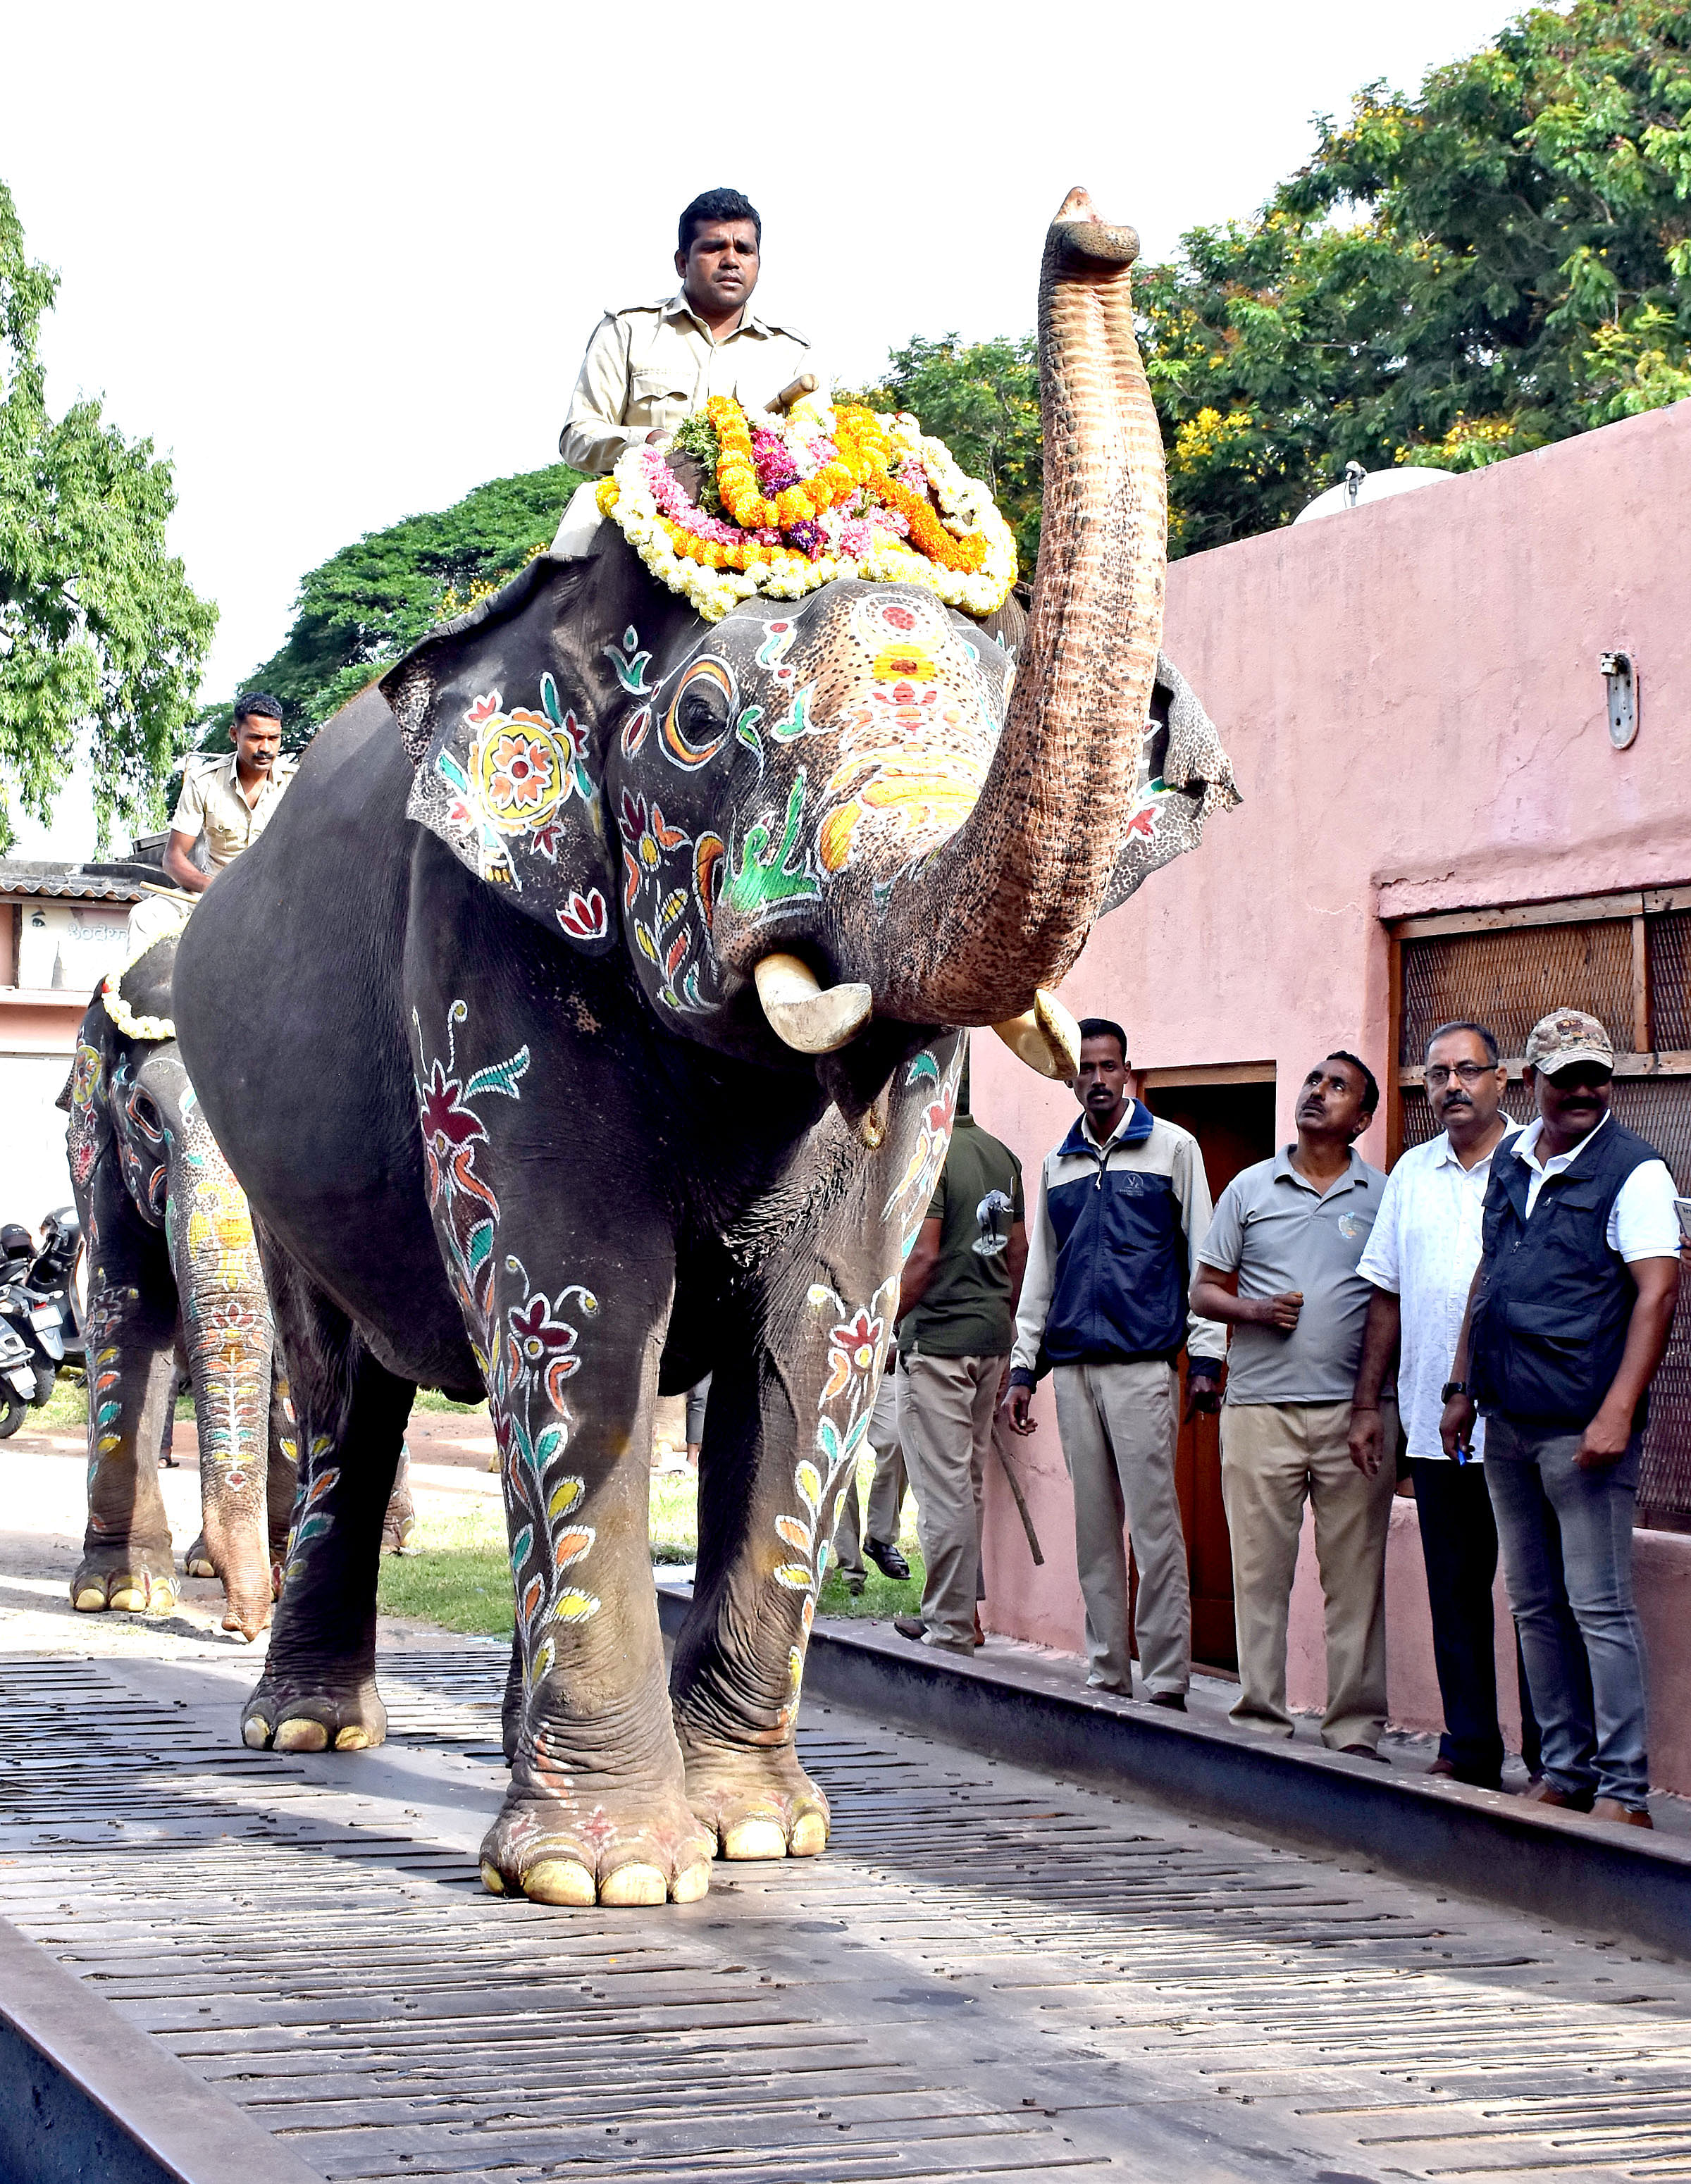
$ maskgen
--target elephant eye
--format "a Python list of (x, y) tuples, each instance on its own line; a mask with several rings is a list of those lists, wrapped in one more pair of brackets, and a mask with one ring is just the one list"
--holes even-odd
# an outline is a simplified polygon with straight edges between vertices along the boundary
[(695, 742), (712, 733), (723, 723), (727, 714), (724, 695), (714, 683), (700, 680), (689, 686), (681, 695), (678, 708), (679, 725), (684, 734)]

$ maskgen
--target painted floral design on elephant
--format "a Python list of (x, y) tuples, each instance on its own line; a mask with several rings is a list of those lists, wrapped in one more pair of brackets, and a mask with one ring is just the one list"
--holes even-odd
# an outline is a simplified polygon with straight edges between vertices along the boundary
[(701, 837), (699, 842), (667, 820), (661, 804), (624, 788), (618, 801), (618, 823), (622, 843), (623, 905), (629, 932), (656, 979), (656, 997), (662, 1006), (678, 1011), (704, 1009), (710, 1002), (700, 984), (700, 973), (714, 974), (709, 940), (709, 894), (722, 845), (714, 837)]
[[(133, 1309), (140, 1301), (138, 1290), (95, 1284), (85, 1330), (87, 1353), (91, 1362), (88, 1415), (88, 1481), (91, 1490), (99, 1462), (122, 1446), (120, 1382), (121, 1379), (121, 1349), (115, 1339), (126, 1309)], [(89, 1522), (94, 1529), (104, 1529), (103, 1520), (91, 1501)]]
[(102, 1126), (98, 1100), (104, 1067), (101, 1050), (83, 1037), (79, 1041), (70, 1084), (70, 1118), (68, 1128), (69, 1163), (74, 1184), (86, 1186), (98, 1155)]
[(460, 1071), (456, 1034), (470, 1016), (466, 1002), (455, 999), (447, 1011), (447, 1056), (427, 1058), (416, 1014), (417, 1092), (428, 1202), (487, 1390), (511, 1517), (510, 1556), (525, 1679), (529, 1685), (545, 1674), (556, 1661), (556, 1631), (591, 1619), (602, 1602), (570, 1575), (594, 1545), (595, 1529), (580, 1520), (587, 1482), (564, 1467), (572, 1421), (566, 1387), (580, 1368), (574, 1312), (589, 1318), (599, 1312), (598, 1299), (581, 1284), (569, 1284), (551, 1296), (534, 1287), (521, 1257), (498, 1251), (499, 1195), (477, 1169), (477, 1151), (490, 1141), (480, 1105), (491, 1096), (518, 1102), (531, 1061), (528, 1048), (468, 1073)]
[(948, 1149), (955, 1120), (957, 1100), (964, 1058), (964, 1044), (959, 1036), (944, 1072), (932, 1049), (923, 1049), (906, 1065), (904, 1088), (932, 1087), (924, 1099), (917, 1139), (901, 1178), (885, 1201), (880, 1218), (886, 1222), (901, 1205), (907, 1206), (901, 1256), (907, 1258), (913, 1245)]
[(984, 683), (979, 650), (963, 643), (942, 612), (929, 602), (896, 596), (866, 598), (853, 612), (851, 631), (857, 652), (868, 657), (869, 678), (840, 713), (840, 756), (824, 791), (833, 800), (818, 833), (818, 857), (827, 872), (838, 872), (854, 859), (860, 832), (882, 846), (896, 841), (917, 855), (931, 853), (962, 826), (979, 798), (996, 745), (998, 727)]
[(562, 833), (558, 815), (572, 795), (590, 804), (597, 792), (586, 765), (589, 734), (573, 710), (563, 706), (554, 677), (549, 671), (539, 677), (540, 710), (518, 706), (506, 712), (499, 690), (477, 696), (462, 717), (471, 737), (466, 749), (444, 747), (436, 753), (435, 768), (451, 792), (446, 817), (449, 827), (477, 838), (483, 878), (521, 889), (522, 879), (514, 845), (555, 864)]
[(868, 1306), (853, 1310), (827, 1284), (812, 1284), (806, 1295), (812, 1312), (834, 1315), (826, 1336), (826, 1373), (818, 1397), (818, 1417), (812, 1452), (799, 1461), (793, 1480), (801, 1513), (778, 1515), (774, 1529), (787, 1558), (777, 1563), (773, 1574), (778, 1585), (801, 1595), (799, 1633), (789, 1656), (789, 1694), (780, 1718), (784, 1725), (794, 1719), (799, 1704), (805, 1653), (814, 1618), (816, 1601), (825, 1575), (840, 1490), (864, 1444), (885, 1362), (890, 1314), (896, 1304), (900, 1278), (896, 1273), (883, 1284)]

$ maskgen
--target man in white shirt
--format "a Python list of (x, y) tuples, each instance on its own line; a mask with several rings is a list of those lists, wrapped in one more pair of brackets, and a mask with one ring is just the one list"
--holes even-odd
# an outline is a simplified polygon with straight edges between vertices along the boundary
[[(1483, 1428), (1476, 1426), (1471, 1451), (1448, 1458), (1439, 1439), (1443, 1396), (1481, 1250), (1482, 1212), (1494, 1155), (1515, 1128), (1500, 1108), (1508, 1078), (1493, 1034), (1480, 1024), (1458, 1021), (1436, 1029), (1426, 1049), (1425, 1090), (1441, 1135), (1404, 1153), (1392, 1171), (1359, 1271), (1373, 1286), (1353, 1399), (1349, 1437), (1350, 1459), (1369, 1477), (1396, 1458), (1383, 1436), (1380, 1393), (1394, 1352), (1401, 1349), (1396, 1384), (1417, 1507), (1445, 1727), (1431, 1772), (1493, 1790), (1500, 1787), (1504, 1745), (1498, 1717), (1493, 1605), (1498, 1541), (1483, 1468)], [(1523, 1670), (1521, 1676), (1524, 1759), (1536, 1775), (1539, 1741)]]
[[(1487, 1480), (1543, 1742), (1543, 1780), (1527, 1795), (1608, 1821), (1650, 1827), (1643, 1646), (1632, 1583), (1632, 1537), (1649, 1386), (1666, 1349), (1680, 1286), (1679, 1238), (1672, 1178), (1653, 1147), (1610, 1117), (1613, 1050), (1602, 1022), (1576, 1010), (1558, 1010), (1536, 1025), (1527, 1042), (1526, 1077), (1538, 1117), (1495, 1156), (1483, 1217), (1482, 1256), (1446, 1395), (1440, 1437), (1449, 1455), (1471, 1441), (1477, 1406), (1486, 1414)], [(1581, 1641), (1590, 1676), (1588, 1703), (1578, 1657)]]
[(563, 460), (593, 476), (608, 473), (629, 446), (666, 441), (686, 415), (714, 395), (732, 396), (751, 412), (764, 411), (796, 381), (811, 375), (824, 396), (828, 388), (808, 339), (789, 325), (762, 318), (749, 308), (761, 267), (761, 217), (738, 191), (718, 189), (697, 196), (680, 215), (675, 264), (682, 287), (667, 298), (606, 313), (588, 346), (559, 443)]

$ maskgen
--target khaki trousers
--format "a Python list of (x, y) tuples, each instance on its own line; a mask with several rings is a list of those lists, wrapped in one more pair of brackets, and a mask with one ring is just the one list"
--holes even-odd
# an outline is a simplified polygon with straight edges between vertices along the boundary
[(999, 1387), (1007, 1360), (1003, 1355), (947, 1358), (914, 1354), (905, 1360), (902, 1440), (917, 1504), (918, 1533), (926, 1571), (922, 1607), (926, 1645), (972, 1652), (979, 1586), (980, 1522), (985, 1472)]
[(1313, 1507), (1315, 1547), (1324, 1597), (1328, 1697), (1321, 1732), (1327, 1747), (1376, 1746), (1387, 1714), (1384, 1584), (1385, 1553), (1396, 1475), (1397, 1410), (1391, 1402), (1381, 1403), (1387, 1456), (1371, 1480), (1350, 1462), (1348, 1450), (1350, 1404), (1226, 1404), (1221, 1423), (1223, 1496), (1231, 1535), (1241, 1692), (1230, 1713), (1235, 1722), (1267, 1733), (1293, 1734), (1286, 1695), (1288, 1613), (1306, 1499)]
[(857, 1477), (854, 1468), (842, 1493), (834, 1535), (835, 1562), (840, 1571), (858, 1576), (865, 1575), (861, 1542), (863, 1536), (879, 1543), (896, 1545), (900, 1533), (902, 1505), (907, 1481), (901, 1447), (900, 1421), (903, 1375), (887, 1369), (881, 1377), (866, 1440), (876, 1460), (868, 1506), (867, 1529), (863, 1527)]
[(1123, 1524), (1130, 1534), (1139, 1579), (1135, 1625), (1141, 1675), (1149, 1691), (1186, 1692), (1190, 1677), (1190, 1584), (1187, 1556), (1175, 1483), (1178, 1377), (1171, 1365), (1154, 1361), (1054, 1367), (1052, 1376), (1063, 1453), (1074, 1489), (1077, 1562), (1085, 1607), (1089, 1685), (1131, 1696), (1128, 1575)]

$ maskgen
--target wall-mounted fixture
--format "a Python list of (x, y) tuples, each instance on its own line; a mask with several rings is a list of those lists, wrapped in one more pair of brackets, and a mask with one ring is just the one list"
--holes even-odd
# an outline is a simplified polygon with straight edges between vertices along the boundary
[(1627, 749), (1636, 738), (1638, 727), (1638, 697), (1637, 670), (1632, 656), (1626, 651), (1606, 651), (1599, 656), (1599, 667), (1606, 684), (1608, 728), (1611, 744), (1616, 750)]

